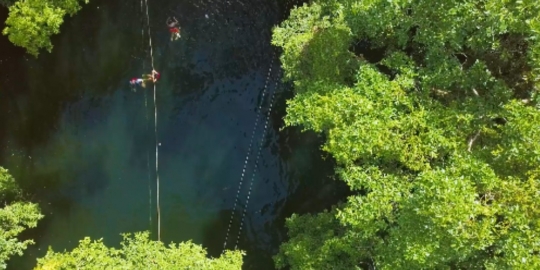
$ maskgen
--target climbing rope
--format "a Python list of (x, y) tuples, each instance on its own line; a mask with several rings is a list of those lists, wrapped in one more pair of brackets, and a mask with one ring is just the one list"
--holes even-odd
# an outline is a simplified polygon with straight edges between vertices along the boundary
[(276, 78), (274, 88), (271, 95), (270, 100), (269, 108), (267, 112), (263, 132), (259, 144), (259, 146), (255, 160), (255, 163), (249, 186), (248, 192), (246, 196), (244, 208), (239, 226), (239, 229), (234, 249), (236, 250), (239, 242), (241, 233), (242, 233), (243, 225), (249, 203), (253, 185), (254, 179), (258, 169), (259, 160), (268, 128), (268, 124), (274, 103), (274, 99), (278, 83), (278, 81)]
[[(154, 121), (155, 148), (156, 158), (155, 162), (156, 172), (156, 200), (158, 231), (158, 241), (160, 241), (161, 229), (160, 230), (161, 225), (160, 218), (160, 192), (159, 169), (159, 153), (158, 148), (157, 125), (157, 113), (156, 90), (156, 85), (154, 82), (153, 86), (154, 96), (154, 116), (155, 123)], [(151, 35), (150, 22), (149, 18), (148, 5), (147, 0), (145, 0), (146, 12), (148, 30), (149, 40), (150, 53), (151, 59), (152, 70), (155, 70), (154, 66), (153, 49)]]
[(261, 104), (259, 104), (258, 108), (259, 114), (257, 114), (254, 126), (252, 132), (250, 140), (243, 167), (241, 175), (239, 182), (234, 204), (231, 214), (223, 246), (223, 252), (225, 251), (231, 229), (234, 218), (234, 216), (242, 187), (246, 169), (252, 149), (254, 139), (256, 130), (259, 122), (260, 117), (259, 115), (262, 111), (262, 101), (264, 101), (267, 89), (268, 84), (272, 70), (275, 53), (274, 51), (271, 61), (267, 74), (263, 89), (261, 100)]
[[(150, 169), (149, 160), (150, 162), (149, 154), (149, 150), (147, 149), (146, 163), (147, 173), (149, 197), (149, 227), (151, 231), (152, 225), (152, 195), (151, 180)], [(149, 128), (148, 105), (148, 100), (146, 91), (144, 91), (145, 110), (146, 126), (146, 130), (148, 134)], [(144, 41), (144, 22), (142, 18), (141, 20), (141, 24), (142, 22), (143, 27), (141, 27), (141, 34), (142, 46), (144, 47), (145, 42)], [(140, 6), (141, 14), (144, 13), (143, 0), (140, 1)], [(144, 64), (144, 60), (142, 64), (143, 66), (143, 71), (145, 67)]]

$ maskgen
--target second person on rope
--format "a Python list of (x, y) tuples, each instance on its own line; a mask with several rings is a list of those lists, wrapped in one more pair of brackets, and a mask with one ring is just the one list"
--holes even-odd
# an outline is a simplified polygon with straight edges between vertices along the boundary
[(160, 78), (160, 73), (153, 69), (151, 74), (143, 74), (143, 78), (132, 78), (130, 81), (130, 86), (131, 84), (133, 90), (136, 91), (136, 89), (137, 85), (141, 86), (144, 88), (146, 88), (146, 84), (149, 83), (156, 83)]

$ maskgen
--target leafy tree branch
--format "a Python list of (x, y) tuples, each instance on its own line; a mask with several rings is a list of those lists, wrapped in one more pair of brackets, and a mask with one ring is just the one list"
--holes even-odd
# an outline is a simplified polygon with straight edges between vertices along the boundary
[(24, 47), (30, 54), (37, 57), (39, 53), (43, 48), (50, 53), (53, 47), (50, 38), (53, 34), (58, 34), (65, 15), (72, 16), (81, 9), (81, 2), (88, 4), (89, 0), (18, 0), (9, 7), (9, 15), (6, 21), (6, 28), (1, 32), (13, 43), (18, 46)]

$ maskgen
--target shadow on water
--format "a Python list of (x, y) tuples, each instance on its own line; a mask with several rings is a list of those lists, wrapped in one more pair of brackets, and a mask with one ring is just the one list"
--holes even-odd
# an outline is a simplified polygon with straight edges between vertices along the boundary
[[(270, 46), (271, 26), (283, 18), (295, 1), (182, 1), (160, 0), (149, 7), (155, 65), (162, 75), (157, 94), (159, 158), (162, 235), (163, 242), (192, 240), (207, 247), (211, 255), (218, 256), (222, 250), (237, 191), (241, 190), (226, 248), (233, 248), (239, 238), (238, 247), (247, 251), (244, 269), (273, 269), (271, 257), (286, 238), (284, 219), (294, 213), (314, 212), (326, 208), (348, 195), (344, 183), (333, 180), (333, 160), (324, 158), (320, 147), (322, 137), (309, 132), (303, 133), (296, 127), (282, 130), (286, 99), (292, 97), (291, 87), (280, 82), (278, 51)], [(145, 16), (141, 11), (139, 2), (93, 0), (74, 17), (66, 19), (59, 35), (53, 37), (54, 51), (33, 59), (9, 43), (5, 37), (0, 37), (0, 164), (10, 170), (34, 202), (39, 202), (45, 217), (36, 229), (26, 231), (21, 237), (36, 239), (36, 244), (28, 249), (23, 257), (15, 257), (9, 264), (10, 269), (31, 269), (50, 245), (56, 250), (72, 249), (82, 237), (103, 238), (106, 244), (118, 246), (121, 232), (150, 230), (156, 239), (156, 208), (153, 93), (149, 88), (131, 92), (126, 81), (150, 70), (147, 30), (140, 32)], [(166, 17), (176, 15), (182, 26), (182, 40), (172, 43), (165, 27)], [(247, 153), (250, 161), (242, 187), (238, 186)], [(254, 136), (252, 151), (248, 153), (253, 126), (256, 119), (260, 122)], [(274, 106), (266, 123), (271, 97), (276, 92)], [(266, 78), (272, 60), (274, 68), (269, 82)], [(260, 157), (256, 173), (253, 162), (259, 151)], [(0, 20), (5, 21), (6, 11), (0, 8)], [(243, 228), (238, 239), (240, 223), (244, 210)], [(263, 138), (265, 122), (268, 128)]]

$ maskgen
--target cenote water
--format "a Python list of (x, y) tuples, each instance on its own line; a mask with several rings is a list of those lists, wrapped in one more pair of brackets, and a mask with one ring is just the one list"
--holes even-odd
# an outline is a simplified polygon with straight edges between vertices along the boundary
[[(155, 66), (162, 76), (157, 88), (157, 140), (159, 144), (159, 165), (161, 208), (161, 239), (164, 243), (191, 240), (206, 247), (212, 256), (218, 256), (222, 250), (230, 217), (234, 215), (227, 248), (232, 249), (239, 238), (238, 248), (246, 251), (244, 269), (274, 269), (271, 257), (286, 238), (284, 219), (294, 213), (308, 213), (327, 208), (345, 195), (346, 189), (333, 179), (333, 162), (320, 151), (321, 137), (294, 127), (282, 130), (286, 99), (293, 97), (291, 87), (282, 82), (278, 48), (270, 46), (271, 28), (286, 16), (291, 4), (274, 0), (224, 1), (148, 0)], [(36, 229), (26, 231), (22, 236), (37, 241), (21, 256), (9, 261), (9, 269), (31, 269), (49, 246), (57, 251), (73, 249), (83, 237), (102, 238), (107, 245), (119, 246), (120, 233), (149, 230), (157, 240), (155, 150), (153, 93), (151, 88), (130, 91), (128, 80), (150, 71), (151, 66), (145, 17), (139, 1), (93, 0), (73, 17), (66, 19), (60, 34), (53, 37), (53, 53), (43, 53), (36, 59), (10, 44), (3, 35), (0, 39), (0, 163), (16, 177), (31, 200), (39, 203), (45, 216)], [(182, 27), (182, 39), (171, 43), (165, 23), (167, 16), (176, 16)], [(237, 207), (233, 208), (254, 125), (259, 118)], [(244, 208), (246, 213), (240, 237), (238, 233)], [(257, 171), (253, 175), (258, 149), (261, 148)], [(5, 21), (8, 11), (1, 8), (0, 20)], [(252, 190), (248, 205), (246, 198), (251, 184)], [(266, 114), (270, 114), (265, 137)], [(270, 66), (270, 80), (266, 80)]]

